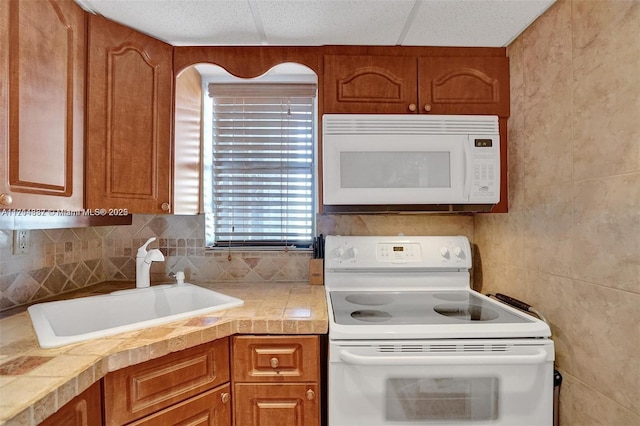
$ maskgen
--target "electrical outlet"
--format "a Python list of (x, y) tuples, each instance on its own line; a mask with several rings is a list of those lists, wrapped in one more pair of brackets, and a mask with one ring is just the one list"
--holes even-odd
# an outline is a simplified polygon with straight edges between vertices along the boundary
[(13, 253), (14, 255), (27, 254), (29, 253), (30, 237), (30, 231), (26, 230), (14, 230), (14, 235)]

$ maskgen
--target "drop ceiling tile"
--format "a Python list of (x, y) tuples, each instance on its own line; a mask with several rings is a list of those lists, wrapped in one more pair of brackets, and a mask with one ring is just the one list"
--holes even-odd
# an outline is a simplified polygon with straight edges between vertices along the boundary
[(252, 0), (260, 16), (268, 45), (316, 45), (329, 44), (395, 45), (402, 31), (406, 21), (414, 4), (414, 0), (304, 0)]
[(552, 4), (555, 0), (423, 0), (420, 4), (413, 22), (402, 44), (407, 45), (490, 47), (502, 47), (507, 45)]
[(247, 1), (229, 0), (76, 0), (79, 4), (87, 7), (112, 20), (119, 22), (174, 45), (259, 45), (261, 41)]

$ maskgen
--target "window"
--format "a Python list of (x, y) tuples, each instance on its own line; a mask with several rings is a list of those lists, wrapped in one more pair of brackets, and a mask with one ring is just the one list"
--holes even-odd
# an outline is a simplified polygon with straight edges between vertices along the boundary
[[(315, 218), (315, 104), (316, 84), (248, 83), (209, 83), (209, 95), (212, 99), (211, 161), (206, 161), (211, 172), (205, 174), (207, 213), (206, 220), (206, 237), (208, 246), (285, 246), (308, 247), (312, 242)], [(206, 184), (206, 175), (210, 176), (210, 185)]]

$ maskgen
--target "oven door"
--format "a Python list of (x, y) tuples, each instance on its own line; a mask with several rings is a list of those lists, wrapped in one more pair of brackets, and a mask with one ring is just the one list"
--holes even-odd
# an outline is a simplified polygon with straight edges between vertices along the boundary
[(328, 402), (329, 426), (444, 425), (553, 425), (553, 343), (547, 339), (533, 344), (528, 340), (516, 341), (441, 341), (437, 343), (411, 342), (332, 342), (330, 347)]

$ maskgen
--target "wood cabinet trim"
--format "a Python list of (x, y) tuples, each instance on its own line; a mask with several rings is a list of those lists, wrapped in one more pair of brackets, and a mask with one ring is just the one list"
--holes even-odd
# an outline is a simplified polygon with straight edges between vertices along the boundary
[[(499, 96), (499, 90), (498, 79), (490, 77), (484, 73), (478, 70), (469, 68), (466, 68), (452, 71), (432, 81), (433, 103), (456, 103), (467, 104), (472, 103), (476, 104), (481, 103), (497, 103), (500, 101)], [(473, 98), (469, 97), (453, 97), (447, 94), (445, 86), (456, 79), (470, 77), (478, 82), (479, 85), (487, 87), (485, 88), (486, 95)], [(483, 92), (480, 89), (479, 93)]]

